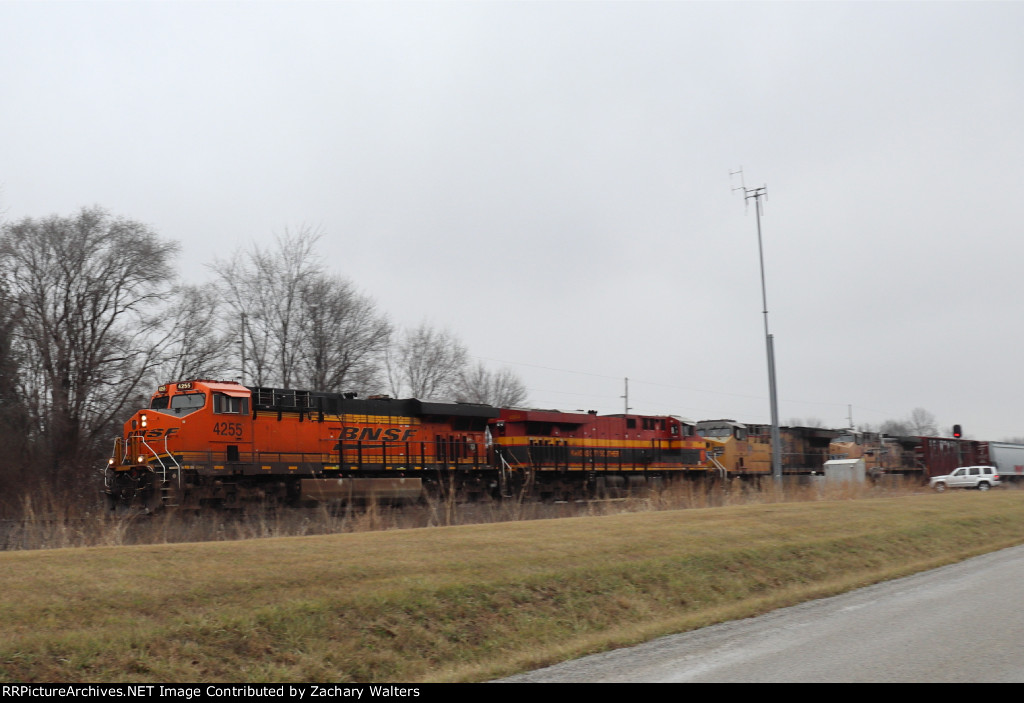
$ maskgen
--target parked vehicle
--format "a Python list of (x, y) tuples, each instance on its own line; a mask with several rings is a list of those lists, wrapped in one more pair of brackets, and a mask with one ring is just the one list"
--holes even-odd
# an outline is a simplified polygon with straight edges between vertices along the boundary
[(941, 492), (949, 488), (967, 488), (985, 491), (1001, 485), (998, 470), (992, 466), (969, 466), (956, 468), (951, 474), (931, 478), (929, 484), (935, 490)]

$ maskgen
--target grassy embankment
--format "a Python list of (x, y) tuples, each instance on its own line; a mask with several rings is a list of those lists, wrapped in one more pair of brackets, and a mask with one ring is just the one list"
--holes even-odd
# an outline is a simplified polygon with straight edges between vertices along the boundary
[(1024, 542), (1024, 491), (996, 491), (800, 503), (780, 503), (481, 525), (243, 541), (0, 552), (0, 681), (242, 682), (279, 681), (480, 681), (583, 654), (757, 613), (952, 562), (982, 552)]

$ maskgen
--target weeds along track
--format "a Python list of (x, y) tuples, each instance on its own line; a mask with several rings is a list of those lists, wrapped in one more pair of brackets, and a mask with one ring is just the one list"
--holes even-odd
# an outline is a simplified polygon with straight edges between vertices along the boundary
[(757, 487), (737, 480), (724, 486), (685, 483), (618, 499), (547, 503), (511, 501), (478, 503), (431, 500), (415, 505), (322, 505), (312, 508), (263, 509), (253, 508), (243, 512), (215, 511), (200, 513), (167, 511), (150, 515), (115, 515), (98, 506), (26, 496), (0, 520), (0, 551), (237, 540), (437, 527), (574, 517), (768, 503), (851, 499), (912, 494), (923, 490), (919, 485), (896, 482), (883, 485), (860, 484), (828, 485), (821, 483)]

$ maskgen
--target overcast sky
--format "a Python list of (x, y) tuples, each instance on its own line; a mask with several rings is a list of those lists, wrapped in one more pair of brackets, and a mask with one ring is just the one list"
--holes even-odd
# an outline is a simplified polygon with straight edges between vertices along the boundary
[(182, 245), (181, 272), (193, 283), (213, 280), (205, 265), (253, 243), (273, 245), (275, 235), (311, 226), (322, 232), (321, 250), (331, 269), (351, 280), (400, 326), (426, 321), (459, 335), (474, 357), (520, 374), (536, 407), (622, 412), (625, 376), (634, 412), (768, 422), (769, 409), (756, 222), (729, 172), (743, 167), (747, 187), (768, 186), (763, 226), (770, 329), (775, 337), (781, 420), (815, 418), (832, 427), (885, 421), (922, 407), (934, 413), (944, 434), (955, 422), (979, 440), (1024, 436), (1024, 225), (1024, 3), (713, 2), (0, 2), (0, 209), (8, 220), (72, 213), (91, 204), (143, 222)]

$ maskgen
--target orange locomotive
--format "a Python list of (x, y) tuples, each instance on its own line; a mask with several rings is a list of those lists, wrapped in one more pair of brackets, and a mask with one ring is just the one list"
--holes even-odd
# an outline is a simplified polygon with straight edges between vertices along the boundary
[(487, 421), (499, 413), (490, 406), (381, 398), (358, 399), (345, 394), (266, 388), (249, 388), (233, 382), (197, 380), (160, 386), (147, 409), (138, 411), (125, 423), (123, 437), (117, 439), (105, 473), (105, 490), (111, 507), (134, 506), (148, 509), (173, 506), (239, 506), (248, 501), (289, 504), (310, 500), (366, 498), (418, 499), (424, 489), (442, 484), (446, 477), (458, 475), (462, 491), (497, 492), (499, 475), (488, 463)]

